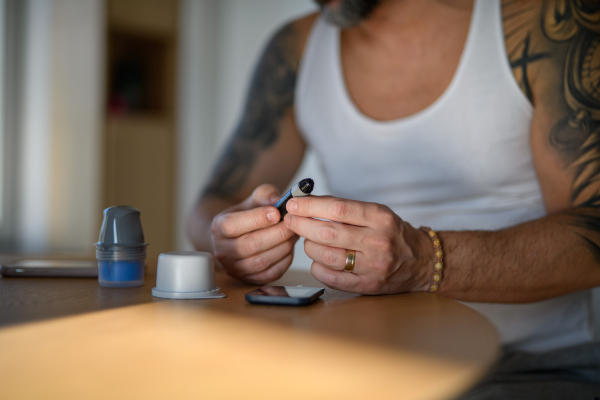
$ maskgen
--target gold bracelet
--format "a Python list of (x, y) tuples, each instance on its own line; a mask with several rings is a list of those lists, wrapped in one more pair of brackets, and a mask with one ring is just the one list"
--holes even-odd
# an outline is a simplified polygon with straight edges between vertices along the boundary
[(434, 250), (436, 259), (434, 265), (434, 272), (431, 283), (429, 291), (432, 292), (436, 292), (438, 289), (442, 279), (443, 261), (443, 253), (441, 245), (441, 241), (436, 232), (429, 227), (422, 226), (418, 228), (426, 232), (433, 242)]

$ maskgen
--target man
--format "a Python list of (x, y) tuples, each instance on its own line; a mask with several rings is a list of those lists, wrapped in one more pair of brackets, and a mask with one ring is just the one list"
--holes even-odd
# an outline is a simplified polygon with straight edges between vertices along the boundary
[[(589, 374), (598, 374), (599, 349), (589, 344), (590, 289), (600, 284), (600, 2), (589, 0), (447, 0), (322, 0), (322, 16), (311, 15), (283, 27), (268, 44), (254, 74), (244, 114), (192, 216), (189, 231), (196, 248), (213, 252), (227, 273), (252, 284), (268, 283), (280, 277), (292, 263), (293, 247), (299, 236), (305, 237), (305, 253), (314, 261), (310, 270), (315, 278), (332, 288), (365, 294), (431, 291), (465, 302), (494, 322), (507, 349), (513, 351), (499, 368), (505, 377), (519, 370), (546, 371), (540, 379), (558, 381), (571, 397), (600, 395)], [(335, 197), (306, 197), (288, 201), (284, 222), (273, 205), (297, 169), (307, 144), (316, 149)], [(516, 384), (506, 393), (513, 398), (536, 398)], [(559, 393), (546, 382), (544, 392)], [(481, 391), (499, 390), (492, 382)], [(563, 371), (554, 376), (545, 369)], [(355, 252), (355, 263), (347, 260)], [(434, 228), (420, 230), (419, 224)]]

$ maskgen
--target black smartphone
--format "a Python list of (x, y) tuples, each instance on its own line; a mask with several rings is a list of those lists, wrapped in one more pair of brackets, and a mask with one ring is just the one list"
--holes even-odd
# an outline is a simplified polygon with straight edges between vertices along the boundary
[(319, 298), (324, 292), (325, 288), (320, 288), (296, 286), (264, 286), (250, 292), (245, 295), (245, 299), (250, 303), (255, 304), (284, 305), (298, 306), (311, 304)]
[(81, 277), (98, 278), (98, 264), (96, 260), (19, 260), (0, 265), (0, 274), (4, 277)]

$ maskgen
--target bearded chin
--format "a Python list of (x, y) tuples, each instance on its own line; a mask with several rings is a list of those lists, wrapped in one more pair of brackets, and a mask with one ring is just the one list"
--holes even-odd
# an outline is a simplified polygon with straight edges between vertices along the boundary
[(339, 7), (333, 9), (324, 5), (323, 9), (326, 19), (331, 23), (342, 28), (346, 28), (355, 26), (368, 17), (381, 1), (382, 0), (342, 0)]

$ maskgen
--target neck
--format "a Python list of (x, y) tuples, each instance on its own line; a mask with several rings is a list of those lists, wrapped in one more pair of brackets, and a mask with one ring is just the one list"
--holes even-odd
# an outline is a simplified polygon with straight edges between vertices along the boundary
[(436, 29), (450, 27), (457, 14), (470, 13), (473, 7), (474, 0), (384, 0), (372, 13), (369, 17), (355, 27), (349, 29), (361, 34), (367, 39), (379, 41), (392, 45), (403, 39), (403, 33), (413, 35), (415, 31)]

